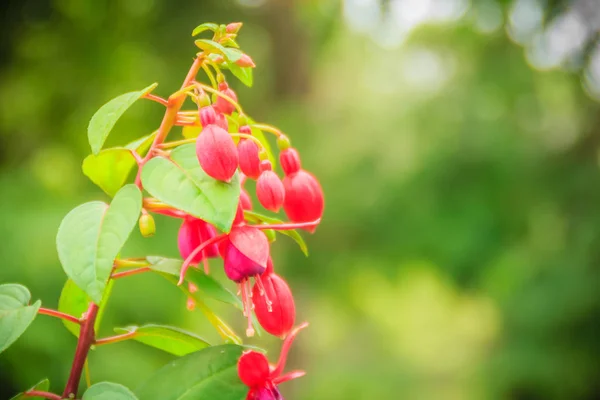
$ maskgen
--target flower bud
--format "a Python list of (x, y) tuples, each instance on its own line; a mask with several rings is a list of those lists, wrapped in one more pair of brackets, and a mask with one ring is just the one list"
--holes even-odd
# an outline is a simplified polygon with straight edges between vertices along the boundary
[(223, 246), (224, 254), (224, 266), (225, 272), (228, 278), (236, 282), (240, 282), (250, 277), (262, 274), (266, 268), (269, 255), (269, 243), (267, 238), (262, 231), (254, 227), (241, 225), (233, 228), (225, 241)]
[[(187, 259), (195, 249), (203, 243), (216, 235), (216, 229), (211, 225), (200, 219), (192, 218), (185, 218), (179, 230), (178, 237), (178, 246), (180, 254), (183, 259)], [(195, 255), (190, 264), (198, 264), (205, 258), (218, 256), (218, 248), (215, 244), (208, 246), (199, 253)]]
[(215, 125), (207, 125), (198, 137), (196, 143), (196, 152), (200, 165), (206, 174), (215, 179), (228, 182), (234, 174), (238, 166), (238, 153), (234, 141), (227, 131)]
[(226, 32), (231, 34), (232, 33), (237, 33), (241, 28), (243, 24), (244, 23), (238, 22), (234, 23), (229, 23), (226, 27)]
[(141, 233), (143, 237), (150, 237), (154, 235), (156, 230), (155, 223), (153, 216), (144, 212), (139, 219), (139, 228)]
[(295, 305), (291, 290), (285, 281), (275, 273), (261, 275), (262, 287), (256, 282), (253, 288), (253, 301), (255, 308), (255, 313), (258, 320), (262, 327), (268, 332), (273, 335), (281, 337), (286, 335), (293, 327), (295, 319)]
[(253, 140), (242, 138), (238, 144), (239, 166), (242, 172), (247, 176), (253, 179), (257, 179), (260, 174), (260, 170), (259, 147)]
[(227, 119), (223, 113), (219, 113), (219, 111), (216, 115), (216, 121), (215, 125), (216, 125), (222, 128), (226, 131), (228, 131), (229, 125), (229, 123)]
[(254, 387), (263, 386), (269, 377), (270, 373), (270, 367), (267, 359), (264, 354), (250, 350), (244, 352), (238, 361), (237, 368), (239, 377), (243, 383), (250, 387)]
[(207, 125), (216, 124), (217, 122), (217, 114), (215, 110), (212, 106), (204, 106), (206, 107), (201, 107), (199, 110), (199, 117), (202, 127), (206, 127)]
[(252, 202), (250, 197), (247, 191), (246, 190), (242, 188), (240, 194), (240, 203), (243, 210), (252, 210)]
[[(234, 105), (227, 100), (220, 96), (217, 96), (215, 103), (215, 108), (220, 112), (224, 114), (231, 115), (236, 109)], [(229, 88), (226, 82), (221, 82), (219, 85), (219, 91), (232, 99), (237, 102), (237, 96), (233, 90)]]
[(256, 188), (257, 197), (262, 206), (266, 209), (277, 213), (284, 203), (285, 195), (285, 189), (282, 182), (275, 172), (268, 170), (262, 172), (257, 181)]
[(282, 151), (288, 149), (290, 146), (291, 148), (291, 143), (289, 139), (286, 135), (282, 134), (277, 138), (277, 145), (280, 151), (281, 150)]
[(254, 62), (251, 57), (246, 54), (244, 54), (235, 62), (238, 66), (243, 67), (248, 67), (253, 68), (256, 66)]
[[(283, 183), (285, 190), (285, 196), (283, 205), (285, 212), (292, 222), (308, 222), (316, 220), (322, 216), (324, 205), (324, 201), (322, 189), (316, 178), (305, 170), (301, 170), (293, 174), (289, 175), (284, 178)], [(315, 228), (311, 228), (308, 231), (313, 233)]]
[(299, 155), (296, 149), (290, 147), (281, 151), (279, 156), (281, 165), (285, 175), (289, 175), (293, 174), (297, 172), (301, 169), (301, 163)]

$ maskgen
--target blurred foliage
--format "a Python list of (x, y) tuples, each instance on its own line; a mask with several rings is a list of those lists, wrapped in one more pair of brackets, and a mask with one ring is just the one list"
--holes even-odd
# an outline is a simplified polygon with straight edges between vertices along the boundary
[[(289, 399), (580, 399), (591, 400), (600, 397), (600, 273), (600, 176), (598, 168), (600, 108), (582, 89), (579, 75), (560, 69), (542, 72), (531, 67), (523, 51), (500, 27), (481, 33), (475, 20), (480, 1), (475, 1), (462, 17), (448, 23), (417, 26), (403, 43), (386, 47), (351, 23), (350, 2), (306, 0), (295, 2), (246, 0), (234, 1), (132, 0), (127, 1), (25, 0), (5, 4), (0, 81), (0, 233), (3, 240), (0, 281), (25, 283), (46, 307), (56, 306), (65, 277), (58, 262), (54, 242), (59, 221), (77, 203), (106, 196), (85, 179), (79, 164), (89, 152), (85, 131), (92, 112), (113, 96), (159, 82), (156, 93), (165, 95), (177, 88), (195, 52), (190, 30), (202, 21), (244, 21), (240, 42), (258, 65), (252, 90), (233, 83), (244, 106), (255, 119), (280, 125), (300, 150), (305, 167), (321, 178), (327, 201), (324, 222), (315, 235), (306, 238), (312, 255), (306, 260), (291, 240), (281, 236), (273, 247), (276, 266), (288, 278), (297, 298), (299, 318), (311, 321), (292, 355), (289, 368), (306, 368), (307, 377), (281, 386)], [(55, 391), (63, 389), (76, 341), (55, 319), (38, 318), (24, 336), (0, 357), (0, 398), (6, 398), (48, 376)], [(218, 337), (200, 314), (186, 311), (184, 296), (157, 276), (137, 276), (116, 282), (100, 334), (109, 335), (115, 325), (176, 322), (216, 343)], [(133, 388), (173, 356), (128, 341), (94, 350), (90, 360), (92, 380), (114, 380)], [(160, 105), (140, 101), (120, 120), (107, 145), (122, 144), (155, 128), (161, 119)], [(123, 255), (158, 254), (176, 256), (176, 220), (158, 217), (156, 237), (144, 240), (137, 232)], [(237, 329), (244, 323), (239, 313), (224, 306), (222, 312)], [(504, 15), (513, 3), (503, 1)]]

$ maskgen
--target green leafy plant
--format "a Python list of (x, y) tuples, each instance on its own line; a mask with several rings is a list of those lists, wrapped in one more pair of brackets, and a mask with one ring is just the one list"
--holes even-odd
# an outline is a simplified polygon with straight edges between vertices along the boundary
[[(223, 72), (228, 70), (245, 85), (252, 86), (253, 61), (235, 42), (242, 23), (223, 25), (208, 23), (195, 28), (193, 36), (212, 31), (212, 39), (197, 39), (196, 44), (200, 49), (180, 89), (166, 98), (153, 94), (157, 84), (116, 97), (97, 110), (88, 127), (88, 138), (93, 153), (83, 161), (83, 172), (111, 198), (110, 202), (92, 201), (78, 206), (66, 215), (59, 227), (56, 242), (59, 259), (68, 278), (60, 296), (58, 310), (41, 307), (40, 299), (32, 304), (29, 289), (17, 284), (0, 284), (0, 352), (15, 342), (39, 314), (62, 318), (65, 328), (79, 339), (68, 380), (61, 394), (51, 393), (46, 379), (12, 399), (28, 398), (101, 400), (282, 399), (277, 384), (304, 374), (298, 371), (282, 375), (287, 353), (297, 333), (306, 323), (294, 328), (296, 311), (291, 290), (285, 280), (275, 273), (269, 247), (277, 231), (288, 235), (307, 253), (306, 245), (297, 229), (313, 232), (320, 222), (324, 204), (322, 190), (316, 178), (301, 168), (299, 155), (285, 135), (275, 127), (255, 122), (245, 114)], [(153, 324), (113, 328), (116, 336), (96, 337), (114, 280), (141, 273), (159, 274), (186, 293), (188, 310), (199, 309), (218, 332), (224, 343), (211, 344), (196, 333), (177, 327)], [(81, 394), (79, 386), (90, 348), (132, 339), (180, 357), (152, 376), (135, 392), (117, 383), (103, 382), (92, 384)], [(154, 213), (182, 220), (177, 240), (181, 260), (151, 255), (122, 259), (119, 254), (137, 224), (143, 236), (155, 235)], [(165, 108), (163, 120), (156, 131), (121, 147), (103, 149), (104, 144), (116, 122), (131, 105), (141, 99), (155, 101)], [(210, 297), (242, 310), (248, 322), (246, 336), (253, 336), (258, 323), (269, 333), (284, 339), (279, 362), (271, 367), (263, 353), (244, 346), (240, 337), (205, 303)], [(290, 222), (251, 211), (252, 201), (243, 186), (247, 179), (257, 179), (257, 197), (262, 206), (273, 213), (283, 209)], [(239, 286), (241, 300), (209, 274), (211, 258), (222, 258), (226, 275)], [(283, 180), (273, 170), (275, 159), (264, 133), (276, 135)], [(172, 127), (183, 127), (183, 138), (167, 141)], [(202, 83), (197, 77), (202, 69), (209, 83)], [(128, 176), (136, 168), (135, 180), (128, 184)], [(189, 99), (193, 109), (183, 109)]]

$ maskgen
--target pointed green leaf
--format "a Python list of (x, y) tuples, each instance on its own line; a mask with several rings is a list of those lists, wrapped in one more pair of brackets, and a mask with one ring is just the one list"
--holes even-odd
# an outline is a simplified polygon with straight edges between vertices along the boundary
[(119, 384), (108, 382), (101, 382), (91, 386), (90, 388), (86, 390), (81, 400), (139, 400), (134, 393), (124, 386)]
[(242, 83), (249, 87), (253, 87), (253, 68), (249, 67), (241, 67), (234, 63), (228, 63), (227, 67), (233, 75), (239, 79)]
[(136, 163), (135, 158), (128, 149), (122, 148), (113, 148), (100, 151), (97, 155), (92, 154), (85, 158), (82, 167), (84, 174), (110, 196), (114, 196), (116, 193), (125, 183), (131, 170)]
[(214, 23), (203, 23), (195, 28), (192, 33), (192, 36), (196, 36), (201, 33), (208, 30), (215, 32), (218, 28), (218, 25)]
[(131, 142), (124, 146), (127, 149), (135, 149), (140, 155), (144, 155), (151, 145), (157, 133), (156, 131), (149, 135), (143, 137)]
[[(50, 384), (48, 379), (44, 379), (29, 389), (27, 390), (30, 391), (34, 390), (41, 391), (47, 391), (49, 390), (49, 386)], [(36, 397), (26, 396), (24, 392), (22, 392), (11, 398), (10, 400), (29, 400), (44, 399), (41, 397)]]
[(248, 390), (238, 377), (237, 368), (237, 362), (242, 353), (243, 347), (230, 344), (208, 348), (182, 357), (166, 365), (150, 377), (136, 392), (140, 399), (147, 400), (188, 400), (207, 399), (230, 400), (244, 400)]
[(88, 138), (93, 154), (99, 153), (106, 139), (117, 121), (122, 115), (133, 103), (144, 95), (152, 91), (158, 85), (155, 83), (139, 91), (126, 93), (111, 100), (100, 108), (92, 117), (88, 126)]
[[(72, 315), (79, 318), (86, 312), (91, 301), (88, 295), (81, 289), (70, 279), (68, 279), (63, 288), (59, 299), (58, 308), (59, 311)], [(96, 332), (98, 331), (106, 306), (109, 296), (108, 294), (112, 288), (114, 281), (110, 280), (101, 301), (95, 323)], [(77, 337), (79, 337), (80, 325), (63, 319), (63, 323), (67, 329)]]
[[(206, 296), (214, 299), (234, 306), (241, 310), (242, 308), (242, 302), (237, 296), (226, 288), (218, 281), (205, 273), (199, 269), (193, 268), (189, 268), (186, 274), (186, 280), (196, 285), (201, 292)], [(155, 271), (179, 277), (182, 264), (182, 260), (152, 256), (148, 256), (147, 260), (150, 264), (150, 268)]]
[(100, 201), (89, 202), (81, 205), (71, 211), (63, 220), (59, 228), (57, 236), (57, 246), (59, 258), (66, 273), (95, 303), (100, 304), (114, 261), (136, 224), (141, 210), (142, 198), (141, 192), (135, 185), (131, 184), (124, 187), (116, 194), (110, 206)]
[(175, 327), (150, 324), (140, 326), (130, 326), (123, 328), (115, 328), (115, 332), (120, 333), (133, 333), (131, 339), (170, 353), (178, 356), (182, 356), (202, 349), (211, 346), (206, 340), (195, 334)]
[[(244, 213), (246, 219), (259, 223), (276, 224), (281, 224), (285, 222), (276, 218), (270, 217), (251, 211), (245, 210)], [(287, 236), (293, 239), (299, 246), (302, 252), (308, 257), (308, 248), (304, 240), (297, 230), (280, 230), (282, 231), (275, 230), (279, 233)]]
[(199, 48), (205, 51), (215, 53), (221, 54), (225, 59), (228, 62), (234, 63), (241, 58), (244, 53), (238, 49), (232, 48), (228, 48), (214, 41), (206, 39), (199, 39), (194, 42)]
[(229, 183), (218, 181), (210, 177), (201, 169), (196, 155), (195, 144), (187, 144), (175, 148), (170, 155), (170, 159), (162, 157), (155, 157), (145, 164), (142, 170), (142, 182), (146, 190), (154, 197), (167, 204), (211, 223), (221, 231), (228, 232), (234, 219), (239, 199), (240, 189), (239, 177), (237, 172)]
[(24, 286), (17, 284), (4, 284), (0, 286), (0, 353), (6, 349), (22, 335), (35, 318), (41, 303), (39, 300), (32, 305), (28, 305), (30, 301), (31, 297), (29, 290)]

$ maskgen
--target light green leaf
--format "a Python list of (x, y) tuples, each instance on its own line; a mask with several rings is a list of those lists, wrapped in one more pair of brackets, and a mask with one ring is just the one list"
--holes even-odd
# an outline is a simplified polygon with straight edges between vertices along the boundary
[(145, 344), (170, 353), (178, 356), (182, 356), (202, 349), (211, 346), (206, 340), (192, 333), (175, 327), (150, 324), (140, 326), (131, 326), (124, 328), (115, 328), (115, 332), (120, 333), (133, 333), (132, 339)]
[(158, 85), (155, 83), (139, 91), (126, 93), (111, 100), (105, 104), (94, 114), (89, 123), (88, 128), (88, 138), (93, 154), (97, 155), (100, 151), (106, 139), (117, 121), (122, 115), (133, 103), (144, 95), (152, 91)]
[(101, 382), (91, 386), (83, 395), (82, 400), (139, 400), (134, 393), (124, 386), (119, 384), (108, 382)]
[[(244, 215), (246, 219), (259, 223), (276, 224), (281, 224), (285, 222), (276, 218), (270, 217), (251, 211), (245, 210)], [(297, 230), (280, 230), (282, 231), (274, 230), (279, 233), (287, 236), (293, 239), (299, 246), (302, 252), (308, 257), (308, 248), (304, 240)]]
[[(50, 383), (48, 379), (44, 379), (29, 389), (27, 390), (29, 391), (33, 390), (42, 391), (48, 391)], [(23, 392), (16, 395), (9, 400), (27, 400), (44, 399), (41, 397), (34, 396), (36, 397), (26, 396)]]
[(217, 24), (213, 23), (203, 23), (195, 28), (192, 33), (192, 36), (196, 36), (201, 33), (208, 30), (213, 31), (213, 32), (217, 30), (219, 26)]
[(27, 288), (18, 284), (4, 284), (0, 286), (0, 353), (6, 349), (22, 335), (35, 318), (41, 303), (39, 300), (32, 305), (28, 305), (31, 298), (31, 294)]
[(124, 146), (127, 149), (135, 149), (140, 155), (144, 155), (150, 147), (157, 133), (155, 132), (151, 134), (143, 137), (131, 142)]
[(201, 49), (208, 52), (217, 53), (221, 54), (225, 59), (228, 62), (234, 63), (242, 57), (244, 53), (238, 49), (232, 48), (228, 48), (214, 41), (206, 39), (199, 39), (194, 42)]
[(241, 67), (234, 63), (227, 63), (227, 67), (233, 75), (239, 79), (242, 83), (249, 87), (253, 87), (253, 68), (249, 67)]
[(92, 154), (85, 158), (82, 167), (84, 174), (110, 196), (114, 196), (119, 189), (124, 185), (132, 169), (136, 163), (135, 158), (128, 149), (122, 148), (112, 148), (100, 151), (97, 155)]
[(171, 152), (170, 159), (159, 157), (152, 158), (142, 169), (142, 182), (146, 190), (154, 197), (167, 204), (212, 224), (221, 231), (229, 232), (236, 212), (240, 191), (239, 177), (237, 172), (229, 183), (218, 181), (210, 177), (201, 169), (196, 155), (195, 144), (188, 144), (177, 147)]
[[(91, 301), (88, 295), (81, 289), (70, 279), (68, 279), (63, 288), (59, 299), (58, 308), (59, 311), (72, 315), (79, 318), (86, 312)], [(95, 327), (97, 333), (106, 307), (110, 292), (114, 283), (114, 280), (110, 280), (103, 295), (95, 322)], [(77, 337), (79, 337), (80, 325), (74, 323), (63, 319), (63, 323), (67, 329)]]
[(81, 205), (71, 211), (63, 220), (59, 228), (57, 236), (57, 246), (59, 258), (66, 273), (95, 303), (100, 304), (114, 261), (136, 224), (141, 210), (142, 200), (141, 192), (135, 185), (131, 184), (124, 187), (116, 194), (110, 206), (100, 201), (89, 202)]
[(238, 400), (245, 400), (248, 389), (239, 379), (237, 371), (237, 362), (243, 351), (243, 347), (231, 344), (207, 348), (182, 357), (166, 365), (154, 373), (136, 392), (140, 399), (147, 400), (195, 400), (199, 399)]
[[(186, 280), (196, 285), (205, 296), (234, 306), (241, 310), (242, 308), (242, 302), (238, 297), (226, 288), (218, 281), (197, 268), (190, 268), (186, 273)], [(183, 263), (182, 260), (152, 256), (148, 256), (147, 260), (150, 264), (150, 268), (155, 271), (171, 275), (178, 278), (180, 274), (181, 267)]]

